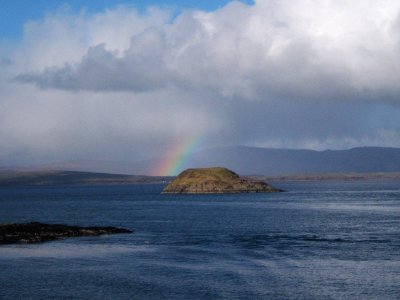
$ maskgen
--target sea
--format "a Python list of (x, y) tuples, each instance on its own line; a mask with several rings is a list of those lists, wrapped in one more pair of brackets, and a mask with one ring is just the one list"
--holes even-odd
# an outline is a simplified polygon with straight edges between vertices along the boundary
[(160, 195), (164, 185), (0, 188), (0, 223), (25, 222), (35, 221), (83, 226), (116, 226), (135, 230), (133, 234), (104, 235), (97, 237), (80, 237), (37, 244), (0, 245), (0, 299), (364, 299), (400, 299), (400, 181), (312, 181), (308, 182), (275, 182), (274, 186), (288, 191), (283, 193), (214, 195)]

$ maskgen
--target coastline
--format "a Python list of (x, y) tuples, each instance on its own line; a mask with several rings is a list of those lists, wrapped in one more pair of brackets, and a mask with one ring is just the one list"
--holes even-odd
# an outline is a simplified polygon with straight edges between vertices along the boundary
[[(161, 176), (131, 175), (100, 173), (69, 171), (33, 171), (31, 172), (11, 172), (0, 174), (0, 188), (4, 187), (39, 186), (86, 186), (115, 185), (158, 184), (165, 184), (170, 183), (176, 176)], [(281, 181), (336, 181), (383, 180), (400, 180), (400, 172), (380, 172), (378, 173), (333, 173), (297, 174), (267, 175), (246, 175), (242, 177), (251, 181), (278, 182)]]

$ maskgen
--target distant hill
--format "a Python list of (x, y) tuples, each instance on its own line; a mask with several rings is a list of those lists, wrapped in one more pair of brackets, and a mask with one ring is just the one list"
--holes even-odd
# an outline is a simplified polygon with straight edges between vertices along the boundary
[[(5, 187), (32, 186), (56, 186), (109, 185), (157, 184), (164, 184), (173, 181), (175, 177), (169, 176), (152, 176), (130, 175), (85, 172), (67, 171), (9, 171), (0, 172), (0, 188)], [(307, 174), (285, 175), (271, 176), (265, 175), (249, 176), (241, 177), (241, 179), (251, 181), (254, 188), (260, 187), (254, 184), (255, 181), (265, 181), (269, 182), (284, 181), (330, 180), (400, 180), (400, 172), (392, 173), (339, 173), (317, 174)], [(206, 180), (215, 180), (209, 176), (206, 176)], [(184, 180), (183, 185), (189, 183)]]
[[(323, 151), (305, 150), (276, 149), (241, 146), (232, 146), (202, 150), (192, 154), (188, 162), (180, 171), (187, 168), (195, 168), (215, 166), (219, 166), (234, 170), (240, 175), (263, 175), (270, 176), (294, 174), (303, 174), (350, 173), (369, 173), (400, 172), (400, 148), (368, 147), (362, 147), (345, 150), (327, 150)], [(88, 172), (136, 175), (152, 175), (152, 170), (163, 162), (162, 157), (151, 160), (137, 162), (131, 161), (126, 162), (116, 161), (79, 161), (37, 166), (23, 169), (32, 171), (43, 170), (62, 170)]]
[(400, 172), (400, 148), (366, 147), (355, 148), (347, 150), (328, 150), (324, 151), (302, 150), (274, 149), (240, 146), (233, 146), (206, 150), (195, 154), (192, 158), (190, 163), (190, 167), (205, 167), (214, 165), (218, 165), (236, 170), (240, 174), (254, 174), (271, 175), (294, 174), (337, 173), (367, 173), (390, 172)]
[[(30, 166), (26, 167), (8, 168), (6, 169), (13, 170), (11, 169), (22, 171), (72, 171), (85, 172), (100, 173), (113, 174), (136, 175), (149, 175), (150, 173), (146, 171), (150, 170), (151, 162), (149, 161), (131, 162), (133, 161), (111, 161), (89, 160), (83, 160), (79, 161), (71, 161), (54, 163), (35, 165)], [(1, 173), (1, 167), (0, 169), (0, 175)]]
[(10, 171), (6, 172), (0, 173), (0, 187), (9, 186), (45, 186), (64, 185), (68, 186), (75, 185), (122, 185), (150, 183), (163, 183), (171, 180), (171, 177), (142, 176), (109, 174), (101, 173), (80, 172), (70, 171), (49, 171), (23, 172)]

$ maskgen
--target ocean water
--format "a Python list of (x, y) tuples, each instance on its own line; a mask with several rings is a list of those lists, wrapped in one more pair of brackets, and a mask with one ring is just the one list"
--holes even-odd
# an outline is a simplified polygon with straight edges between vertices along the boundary
[(355, 182), (323, 182), (277, 183), (276, 186), (289, 191), (285, 193), (268, 194), (214, 195), (160, 195), (163, 185), (111, 186), (90, 187), (0, 188), (0, 223), (34, 221), (80, 225), (116, 226), (135, 229), (135, 233), (94, 237), (73, 238), (39, 244), (0, 246), (0, 299), (400, 299), (400, 182), (378, 181), (359, 181)]

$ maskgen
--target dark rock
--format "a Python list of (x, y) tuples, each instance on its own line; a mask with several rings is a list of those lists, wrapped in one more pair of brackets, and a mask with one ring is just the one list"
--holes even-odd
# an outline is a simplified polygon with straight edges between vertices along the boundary
[(127, 229), (112, 227), (86, 227), (70, 226), (59, 224), (47, 224), (36, 222), (30, 222), (32, 223), (14, 224), (4, 224), (0, 225), (0, 244), (25, 243), (35, 243), (61, 239), (68, 237), (91, 236), (95, 236), (105, 234), (132, 233), (133, 231)]

